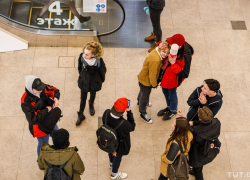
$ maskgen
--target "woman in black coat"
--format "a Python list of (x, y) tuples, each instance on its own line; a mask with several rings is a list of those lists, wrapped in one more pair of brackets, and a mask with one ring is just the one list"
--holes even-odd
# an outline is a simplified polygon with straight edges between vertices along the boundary
[(92, 116), (95, 114), (94, 103), (97, 91), (101, 90), (102, 84), (105, 80), (106, 68), (105, 64), (102, 58), (101, 57), (103, 54), (103, 50), (101, 45), (97, 42), (91, 41), (86, 44), (83, 48), (83, 53), (80, 54), (78, 61), (78, 69), (79, 75), (78, 82), (78, 86), (81, 90), (81, 97), (80, 106), (78, 114), (78, 118), (76, 124), (76, 125), (80, 125), (81, 123), (85, 118), (84, 114), (83, 113), (86, 105), (87, 95), (89, 91), (90, 93), (89, 106), (89, 111)]

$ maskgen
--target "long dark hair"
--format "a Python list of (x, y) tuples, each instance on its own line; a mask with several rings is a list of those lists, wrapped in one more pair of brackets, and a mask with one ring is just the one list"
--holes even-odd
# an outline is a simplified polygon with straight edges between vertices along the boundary
[(188, 132), (191, 131), (192, 131), (192, 129), (189, 124), (188, 120), (184, 117), (179, 117), (177, 118), (176, 119), (176, 123), (175, 128), (171, 135), (170, 134), (170, 138), (168, 140), (167, 144), (174, 140), (178, 140), (183, 143), (184, 147), (185, 150), (187, 148), (188, 138)]

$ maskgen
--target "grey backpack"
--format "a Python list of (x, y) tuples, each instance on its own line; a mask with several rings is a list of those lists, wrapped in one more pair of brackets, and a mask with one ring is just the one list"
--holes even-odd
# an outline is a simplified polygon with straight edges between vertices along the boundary
[(173, 163), (168, 165), (167, 172), (167, 176), (169, 179), (170, 180), (188, 180), (189, 178), (189, 165), (188, 160), (183, 151), (183, 149), (181, 143), (177, 140), (175, 140), (178, 144), (180, 148), (181, 152), (179, 156), (177, 157)]
[(64, 168), (64, 167), (67, 163), (66, 161), (64, 164), (60, 165), (56, 166), (58, 165), (52, 165), (48, 162), (45, 159), (45, 162), (48, 166), (49, 167), (45, 175), (44, 180), (71, 180), (67, 174), (65, 172), (63, 168)]

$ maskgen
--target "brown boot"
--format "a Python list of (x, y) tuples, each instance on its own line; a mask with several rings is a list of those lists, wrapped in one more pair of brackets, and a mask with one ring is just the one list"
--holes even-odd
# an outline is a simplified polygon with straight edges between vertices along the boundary
[(150, 48), (148, 51), (149, 53), (155, 49), (157, 47), (155, 43), (154, 47)]
[(156, 37), (153, 31), (152, 33), (151, 31), (151, 35), (147, 37), (145, 37), (145, 41), (151, 41), (156, 40)]

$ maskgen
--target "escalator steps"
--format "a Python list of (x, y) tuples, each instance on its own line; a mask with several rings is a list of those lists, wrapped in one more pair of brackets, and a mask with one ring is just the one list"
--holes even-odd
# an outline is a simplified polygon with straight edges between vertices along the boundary
[(16, 21), (26, 24), (28, 24), (29, 20), (31, 4), (30, 2), (13, 2), (11, 14), (10, 18)]

